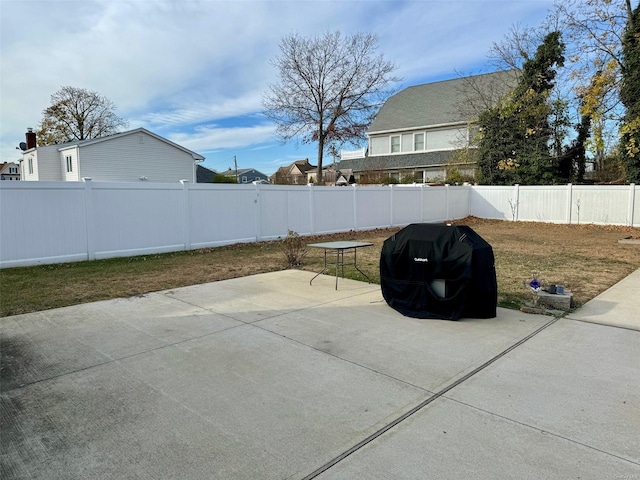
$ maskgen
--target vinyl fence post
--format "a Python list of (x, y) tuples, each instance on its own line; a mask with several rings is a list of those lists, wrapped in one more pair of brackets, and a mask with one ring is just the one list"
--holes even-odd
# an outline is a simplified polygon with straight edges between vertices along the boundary
[(512, 208), (514, 209), (513, 214), (513, 221), (515, 222), (519, 220), (519, 193), (520, 185), (515, 183), (514, 188), (515, 186), (515, 191), (514, 195), (515, 199), (514, 201), (515, 203), (513, 207)]
[(390, 227), (394, 227), (394, 186), (395, 185), (391, 184), (389, 185), (390, 197)]
[(629, 216), (628, 225), (630, 226), (634, 226), (635, 204), (635, 196), (636, 184), (631, 182), (630, 186), (629, 199)]
[(449, 196), (450, 191), (449, 186), (450, 188), (450, 184), (445, 184), (445, 205), (446, 209), (445, 214), (445, 220), (450, 220), (450, 204), (449, 206), (450, 200), (450, 194)]
[(190, 216), (189, 193), (189, 183), (187, 179), (183, 179), (179, 181), (182, 185), (182, 202), (183, 206), (182, 223), (183, 237), (184, 249), (188, 251), (191, 247), (190, 242)]
[(572, 184), (570, 183), (568, 184), (567, 185), (567, 223), (570, 225), (572, 222), (572, 215), (573, 191)]
[(424, 183), (420, 185), (420, 222), (424, 224), (424, 193), (425, 185)]
[(85, 224), (86, 230), (86, 240), (87, 260), (96, 260), (95, 249), (95, 226), (92, 196), (93, 196), (91, 177), (83, 177), (82, 179), (84, 183)]
[(254, 212), (255, 212), (255, 228), (256, 240), (257, 242), (261, 241), (261, 208), (260, 193), (261, 185), (257, 183), (255, 185)]
[(309, 192), (309, 205), (310, 233), (312, 236), (315, 232), (315, 217), (314, 210), (315, 212), (314, 195), (313, 184), (308, 184)]
[(358, 206), (357, 197), (357, 188), (356, 184), (352, 184), (353, 194), (353, 220), (354, 230), (357, 231), (358, 229), (358, 211), (357, 204)]

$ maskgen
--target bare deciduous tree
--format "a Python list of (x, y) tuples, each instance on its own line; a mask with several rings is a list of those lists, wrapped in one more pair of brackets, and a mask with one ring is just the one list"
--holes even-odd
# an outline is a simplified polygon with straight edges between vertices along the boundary
[(383, 55), (376, 55), (377, 37), (372, 34), (361, 33), (345, 36), (337, 32), (329, 32), (321, 36), (312, 38), (291, 34), (282, 39), (280, 45), (281, 55), (272, 62), (279, 74), (279, 83), (270, 85), (263, 101), (266, 115), (276, 123), (278, 136), (285, 142), (297, 137), (304, 143), (318, 142), (318, 173), (316, 183), (322, 183), (322, 163), (324, 152), (332, 145), (342, 145), (362, 138), (384, 99), (391, 93), (388, 87), (400, 79), (392, 75), (396, 65), (383, 59)]
[(114, 113), (115, 107), (112, 101), (96, 92), (81, 88), (65, 86), (51, 96), (51, 105), (43, 111), (43, 116), (38, 133), (38, 145), (57, 144), (77, 140), (91, 139), (114, 134), (129, 124)]

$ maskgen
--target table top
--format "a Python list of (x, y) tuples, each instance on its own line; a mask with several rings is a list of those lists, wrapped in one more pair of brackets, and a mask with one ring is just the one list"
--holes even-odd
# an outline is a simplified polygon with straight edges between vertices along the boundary
[(367, 242), (345, 241), (336, 241), (332, 242), (326, 242), (310, 244), (306, 246), (310, 247), (341, 250), (346, 249), (363, 247), (372, 246), (374, 243)]

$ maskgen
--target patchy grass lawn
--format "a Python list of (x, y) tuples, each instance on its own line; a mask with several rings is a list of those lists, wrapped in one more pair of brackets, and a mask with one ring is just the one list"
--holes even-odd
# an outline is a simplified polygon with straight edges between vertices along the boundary
[[(139, 295), (150, 292), (285, 269), (287, 262), (281, 242), (262, 242), (183, 252), (0, 270), (0, 317), (101, 300)], [(564, 225), (484, 220), (471, 217), (454, 223), (469, 225), (492, 245), (495, 255), (500, 307), (518, 308), (531, 298), (523, 284), (535, 269), (540, 272), (539, 278), (550, 283), (562, 284), (573, 292), (577, 304), (583, 304), (640, 267), (640, 245), (617, 243), (620, 238), (640, 235), (638, 228), (588, 225)], [(357, 240), (373, 242), (375, 246), (358, 250), (358, 266), (367, 273), (373, 282), (379, 283), (379, 257), (383, 241), (399, 228), (352, 232), (302, 238), (305, 243), (336, 240)], [(323, 267), (323, 254), (321, 249), (308, 249), (300, 269), (316, 273)], [(356, 279), (363, 278), (352, 269), (346, 267), (344, 275)]]

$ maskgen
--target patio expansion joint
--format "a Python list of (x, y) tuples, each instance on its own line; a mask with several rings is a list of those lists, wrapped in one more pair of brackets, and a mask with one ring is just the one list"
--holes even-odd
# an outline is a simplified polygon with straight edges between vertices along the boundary
[(273, 331), (256, 323), (250, 324), (250, 325), (278, 337), (316, 351), (320, 353), (350, 364), (358, 367), (378, 375), (386, 377), (403, 384), (417, 389), (429, 394), (433, 394), (435, 393), (422, 387), (406, 381), (367, 366), (345, 358), (301, 341)]
[(599, 326), (625, 330), (637, 333), (640, 332), (640, 328), (636, 327), (631, 327), (623, 325), (619, 325), (608, 323), (604, 323), (598, 320), (599, 319), (572, 318), (570, 313), (566, 316), (561, 318), (567, 320), (595, 325), (601, 325)]
[(1, 391), (5, 393), (54, 380), (107, 365), (117, 363), (121, 361), (144, 355), (156, 351), (186, 343), (218, 334), (222, 332), (249, 325), (244, 324), (235, 325), (208, 333), (151, 348), (126, 355), (113, 357), (78, 339), (74, 339), (84, 345), (94, 349), (102, 355), (108, 358), (107, 360), (97, 363), (65, 372), (18, 385), (14, 387)]
[[(269, 320), (294, 313), (335, 303), (348, 299), (355, 298), (370, 294), (372, 291), (363, 291), (351, 295), (312, 304), (304, 307), (296, 308), (264, 318), (248, 321), (236, 318), (232, 314), (217, 311), (211, 307), (204, 307), (196, 303), (172, 296), (169, 292), (161, 292), (162, 295), (175, 301), (181, 302), (187, 305), (201, 309), (242, 323), (248, 325), (254, 325), (259, 322)], [(382, 300), (370, 303), (380, 303), (384, 300)]]
[(447, 393), (468, 380), (491, 365), (541, 332), (558, 321), (557, 317), (547, 322), (529, 334), (473, 370), (444, 388), (434, 394), (405, 413), (362, 440), (350, 448), (318, 468), (306, 476), (301, 480), (311, 480), (328, 470), (362, 448), (398, 425), (439, 398), (444, 397)]
[(444, 395), (443, 398), (464, 406), (484, 413), (494, 417), (499, 418), (508, 422), (534, 430), (542, 434), (550, 435), (554, 437), (595, 451), (629, 463), (631, 464), (640, 466), (640, 463), (630, 459), (611, 453), (588, 444), (584, 443), (563, 435), (523, 422), (517, 420), (507, 416), (502, 415)]
[[(191, 302), (170, 296), (163, 292), (162, 294), (173, 300), (228, 318), (232, 320), (240, 322), (240, 324), (231, 326), (198, 336), (192, 337), (174, 342), (161, 345), (156, 347), (122, 356), (114, 357), (78, 339), (75, 340), (86, 346), (93, 348), (99, 353), (107, 358), (105, 361), (97, 363), (80, 368), (17, 385), (17, 386), (1, 391), (4, 393), (28, 387), (33, 385), (58, 379), (70, 375), (100, 367), (160, 350), (204, 338), (241, 327), (252, 326), (287, 339), (294, 341), (294, 340), (278, 334), (256, 324), (267, 319), (262, 319), (251, 322), (242, 321), (228, 314), (218, 312), (210, 308), (203, 307)], [(315, 307), (332, 303), (347, 298), (351, 298), (366, 294), (370, 292), (363, 292), (347, 297), (342, 297), (341, 299), (324, 302), (308, 307), (301, 308), (269, 317), (270, 319)]]

